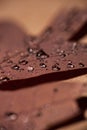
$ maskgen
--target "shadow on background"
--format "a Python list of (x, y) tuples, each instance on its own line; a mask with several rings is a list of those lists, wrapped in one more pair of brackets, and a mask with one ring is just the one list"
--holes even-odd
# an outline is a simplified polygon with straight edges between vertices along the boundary
[[(56, 123), (52, 125), (48, 126), (49, 127), (45, 130), (55, 130), (59, 128), (63, 127), (74, 124), (75, 122), (75, 124), (83, 120), (85, 120), (84, 115), (85, 110), (87, 110), (87, 97), (82, 97), (76, 100), (78, 107), (79, 105), (80, 110), (79, 114), (73, 118), (70, 119), (61, 123)], [(84, 130), (86, 130), (85, 128)]]

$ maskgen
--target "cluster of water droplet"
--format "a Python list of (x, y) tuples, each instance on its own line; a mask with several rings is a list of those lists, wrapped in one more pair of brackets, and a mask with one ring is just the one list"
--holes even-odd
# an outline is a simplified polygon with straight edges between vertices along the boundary
[(62, 58), (66, 57), (67, 54), (66, 53), (64, 50), (61, 50), (57, 49), (57, 51), (58, 55)]
[[(40, 48), (40, 46), (36, 44), (38, 42), (35, 42), (35, 39), (30, 39), (32, 40), (27, 40), (26, 42), (28, 46), (27, 46), (26, 50), (15, 53), (13, 57), (9, 58), (4, 58), (4, 60), (7, 66), (8, 65), (11, 69), (11, 71), (13, 74), (12, 70), (19, 72), (24, 71), (27, 67), (27, 72), (32, 72), (36, 69), (39, 69), (35, 67), (38, 67), (34, 64), (35, 62), (34, 63), (30, 63), (33, 61), (29, 61), (29, 58), (33, 60), (34, 57), (36, 62), (37, 60), (37, 64), (39, 65), (40, 69), (46, 68), (48, 67), (50, 68), (48, 65), (48, 63), (44, 62), (47, 60), (48, 61), (47, 57), (48, 58), (52, 59), (51, 58), (51, 53), (52, 53), (51, 51), (49, 55), (45, 50)], [(70, 50), (69, 49), (65, 49), (63, 46), (63, 45), (62, 43), (60, 50), (58, 47), (55, 52), (56, 52), (56, 54), (61, 61), (65, 61), (63, 60), (67, 58), (64, 57), (68, 56), (68, 52), (69, 50), (72, 55), (73, 55), (72, 52), (76, 54), (76, 53), (78, 50), (78, 46), (76, 42), (72, 43)], [(56, 71), (60, 71), (62, 69), (59, 63), (59, 60), (58, 63), (54, 63), (52, 60), (53, 65), (49, 65), (51, 66), (51, 69), (51, 70)], [(75, 68), (75, 66), (71, 60), (66, 60), (67, 62), (67, 66), (65, 66), (69, 69), (70, 68)], [(1, 81), (5, 82), (3, 81), (8, 81), (10, 80), (9, 76), (5, 75), (3, 76), (1, 76), (0, 81), (1, 83)], [(79, 67), (84, 67), (85, 65), (81, 62), (78, 63)], [(52, 30), (52, 28), (49, 28), (47, 31), (47, 33), (50, 33)], [(13, 60), (14, 62), (14, 58), (16, 58), (16, 60), (16, 61), (14, 64)], [(56, 57), (55, 56), (55, 54), (54, 52), (52, 56)], [(20, 57), (18, 58), (17, 58), (15, 57), (18, 56)]]

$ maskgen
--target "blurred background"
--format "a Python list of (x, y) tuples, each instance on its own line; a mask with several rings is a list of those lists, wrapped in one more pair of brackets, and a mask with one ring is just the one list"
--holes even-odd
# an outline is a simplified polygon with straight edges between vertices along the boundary
[(36, 35), (42, 31), (47, 25), (52, 18), (55, 17), (56, 13), (59, 13), (64, 7), (65, 9), (74, 7), (87, 8), (87, 0), (0, 0), (0, 21), (4, 20), (8, 20), (17, 22), (18, 24), (22, 26), (23, 29), (23, 26), (25, 30), (29, 33), (29, 32), (35, 35)]
[[(28, 34), (39, 35), (42, 30), (44, 30), (49, 23), (56, 15), (56, 14), (61, 13), (59, 12), (63, 9), (67, 10), (66, 9), (74, 7), (85, 8), (87, 8), (87, 0), (0, 0), (0, 21), (12, 21), (20, 25)], [(83, 130), (87, 130), (87, 125), (86, 126), (85, 128), (83, 127), (81, 127), (86, 124), (87, 124), (87, 121), (86, 122), (85, 124), (83, 123), (77, 124), (77, 126), (75, 127), (70, 126), (69, 128), (66, 128), (66, 130)], [(81, 76), (70, 80), (67, 82), (74, 82), (72, 81), (81, 82), (87, 82), (87, 75), (83, 76)], [(83, 93), (87, 98), (87, 92)], [(87, 112), (86, 113), (87, 115)]]

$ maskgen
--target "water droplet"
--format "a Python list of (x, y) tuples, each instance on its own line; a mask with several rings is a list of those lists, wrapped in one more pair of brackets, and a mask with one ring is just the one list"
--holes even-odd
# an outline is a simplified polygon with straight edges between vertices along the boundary
[(28, 64), (28, 61), (23, 59), (21, 59), (20, 61), (19, 59), (19, 64), (24, 65)]
[(7, 130), (4, 126), (0, 126), (0, 130)]
[(56, 64), (52, 66), (52, 70), (55, 71), (59, 71), (60, 69), (59, 64)]
[(11, 112), (7, 112), (6, 114), (5, 112), (5, 116), (10, 120), (14, 120), (13, 121), (17, 119), (18, 115), (15, 113)]
[(75, 67), (72, 63), (72, 61), (69, 61), (67, 65), (68, 68), (74, 68)]
[(46, 68), (48, 66), (46, 64), (42, 63), (40, 63), (40, 67), (42, 68)]
[(84, 67), (85, 65), (84, 64), (80, 62), (79, 65), (80, 67)]
[(60, 57), (61, 55), (61, 59), (62, 58), (66, 57), (66, 54), (64, 50), (61, 50), (61, 52), (58, 48), (57, 51), (57, 52)]
[(29, 54), (36, 54), (38, 50), (37, 48), (28, 48), (27, 50)]
[(29, 48), (27, 49), (29, 53), (33, 53), (33, 49), (31, 48)]
[(19, 70), (21, 68), (17, 65), (13, 65), (15, 66), (10, 67), (15, 70)]
[(7, 60), (8, 65), (9, 64), (12, 64), (14, 62), (11, 60)]
[(31, 66), (28, 66), (27, 70), (28, 68), (28, 72), (31, 72), (35, 69)]
[(10, 80), (10, 78), (9, 78), (5, 76), (6, 77), (2, 77), (1, 76), (0, 81), (5, 82)]
[(20, 54), (21, 58), (25, 58), (29, 56), (29, 54), (27, 53), (21, 52)]
[(49, 57), (48, 53), (47, 55), (42, 49), (40, 50), (36, 53), (36, 57), (39, 58), (44, 59)]

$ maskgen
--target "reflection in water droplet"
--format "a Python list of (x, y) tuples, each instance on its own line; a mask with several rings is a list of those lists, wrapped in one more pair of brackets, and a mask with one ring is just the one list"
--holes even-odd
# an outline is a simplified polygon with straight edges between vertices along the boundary
[(67, 65), (67, 68), (74, 68), (75, 67), (72, 63), (72, 61), (69, 61)]
[(48, 66), (46, 64), (42, 63), (40, 63), (40, 67), (42, 68), (46, 68)]
[(48, 53), (47, 55), (42, 49), (40, 50), (36, 53), (36, 57), (39, 58), (44, 59), (49, 57)]
[(7, 112), (6, 114), (5, 112), (5, 116), (10, 120), (14, 120), (13, 121), (17, 119), (18, 115), (15, 113), (11, 112)]
[(29, 63), (27, 62), (29, 61), (23, 59), (19, 60), (19, 62), (20, 65), (25, 65)]
[(52, 70), (55, 71), (59, 71), (61, 69), (58, 64), (56, 64), (52, 66)]
[(80, 67), (84, 67), (85, 65), (84, 64), (80, 62), (79, 65)]
[(0, 130), (7, 130), (4, 126), (0, 126)]
[(15, 66), (10, 67), (15, 70), (19, 70), (21, 68), (17, 65), (13, 65)]
[(27, 49), (29, 53), (33, 53), (33, 49), (31, 48), (29, 48)]
[(28, 66), (27, 70), (28, 68), (28, 72), (33, 72), (34, 70), (35, 69), (31, 66)]

